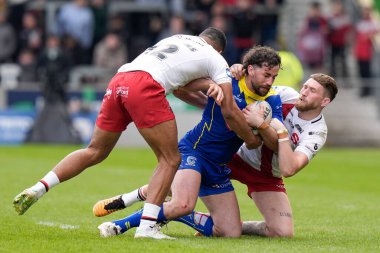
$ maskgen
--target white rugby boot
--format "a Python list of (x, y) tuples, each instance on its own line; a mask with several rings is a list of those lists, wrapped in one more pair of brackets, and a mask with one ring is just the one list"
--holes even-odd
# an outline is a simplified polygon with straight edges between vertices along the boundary
[(109, 237), (116, 236), (120, 234), (121, 234), (121, 227), (111, 222), (105, 222), (98, 226), (98, 227), (100, 234), (101, 237)]
[(135, 238), (150, 238), (159, 240), (163, 239), (167, 239), (171, 240), (176, 239), (176, 238), (168, 236), (164, 234), (160, 231), (161, 229), (161, 228), (160, 224), (156, 224), (152, 226), (150, 226), (138, 227), (135, 233)]

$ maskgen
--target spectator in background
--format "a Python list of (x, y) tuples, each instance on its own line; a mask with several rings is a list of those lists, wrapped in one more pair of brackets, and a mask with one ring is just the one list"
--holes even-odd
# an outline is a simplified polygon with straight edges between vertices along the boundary
[(94, 33), (92, 45), (94, 46), (105, 36), (107, 32), (108, 10), (108, 5), (107, 1), (103, 0), (91, 0), (91, 9), (93, 13), (94, 19)]
[(121, 40), (118, 34), (110, 32), (97, 44), (94, 51), (93, 64), (102, 67), (107, 68), (115, 72), (122, 65), (127, 61), (127, 49), (125, 45)]
[(370, 78), (372, 78), (372, 66), (371, 62), (373, 57), (373, 45), (372, 40), (375, 35), (379, 32), (379, 26), (371, 17), (371, 11), (372, 11), (370, 7), (363, 7), (361, 12), (361, 16), (360, 20), (356, 23), (355, 30), (355, 41), (354, 52), (358, 67), (359, 71), (359, 74), (362, 79), (360, 94), (361, 97), (365, 97), (372, 94), (372, 89), (370, 81)]
[[(275, 80), (273, 85), (278, 86), (286, 86), (294, 88), (296, 90), (300, 90), (301, 86), (300, 86), (304, 76), (304, 71), (301, 62), (297, 56), (292, 52), (286, 49), (285, 42), (280, 47), (278, 52), (281, 58), (281, 67)], [(278, 49), (278, 46), (274, 48)]]
[(216, 0), (190, 0), (186, 1), (186, 8), (188, 12), (187, 18), (186, 19), (188, 22), (188, 27), (190, 31), (191, 34), (197, 34), (201, 33), (202, 30), (209, 25), (210, 21), (210, 14), (212, 10), (212, 8), (216, 2)]
[(67, 59), (70, 66), (73, 67), (82, 64), (82, 57), (83, 51), (78, 42), (76, 39), (69, 35), (66, 35), (61, 38), (60, 37), (61, 44), (60, 42), (63, 51)]
[[(328, 19), (328, 24), (329, 30), (328, 37), (328, 41), (330, 45), (331, 55), (330, 75), (335, 76), (348, 77), (347, 67), (346, 50), (349, 44), (348, 41), (350, 33), (352, 30), (352, 24), (349, 15), (345, 11), (344, 6), (341, 0), (334, 0), (331, 5), (332, 15)], [(341, 75), (337, 75), (337, 66), (341, 66)]]
[(81, 56), (82, 62), (81, 60), (80, 64), (90, 64), (91, 60), (91, 56), (90, 52), (92, 47), (94, 28), (94, 16), (92, 11), (88, 4), (88, 0), (72, 0), (72, 1), (63, 5), (59, 11), (57, 19), (56, 30), (57, 33), (61, 38), (65, 36), (69, 36), (75, 39), (78, 43), (82, 52)]
[(241, 59), (240, 59), (244, 52), (251, 48), (251, 47), (257, 43), (257, 41), (254, 37), (254, 33), (258, 31), (257, 27), (252, 24), (257, 24), (257, 20), (253, 12), (253, 1), (249, 0), (237, 0), (236, 8), (233, 12), (232, 18), (231, 22), (232, 22), (234, 41), (234, 45), (237, 50), (237, 58), (232, 62), (241, 62)]
[[(107, 24), (107, 31), (117, 34), (119, 34), (118, 35), (123, 43), (127, 43), (129, 39), (129, 35), (128, 30), (126, 26), (126, 23), (122, 15), (118, 14), (120, 15), (113, 15), (109, 17)], [(130, 51), (128, 51), (128, 56), (131, 56)], [(127, 49), (130, 50), (130, 48)]]
[(46, 41), (46, 46), (39, 59), (37, 68), (41, 80), (44, 86), (43, 92), (45, 100), (49, 103), (66, 102), (66, 84), (68, 80), (68, 76), (70, 68), (68, 60), (64, 52), (61, 47), (59, 37), (53, 35), (49, 35)]
[(39, 27), (37, 19), (35, 15), (31, 12), (27, 12), (23, 15), (22, 20), (22, 28), (19, 34), (19, 47), (21, 51), (27, 49), (33, 50), (34, 54), (39, 54), (43, 46), (43, 36), (42, 29)]
[(15, 32), (12, 26), (7, 20), (7, 15), (5, 11), (1, 11), (3, 12), (0, 12), (0, 63), (3, 63), (12, 62), (12, 57), (16, 50), (17, 41)]
[(22, 83), (38, 82), (39, 80), (38, 74), (37, 71), (37, 61), (36, 56), (33, 50), (26, 48), (22, 49), (18, 57), (18, 63), (21, 69), (21, 73), (19, 77), (19, 82)]
[(257, 1), (263, 6), (263, 11), (257, 15), (257, 21), (260, 22), (260, 44), (265, 45), (271, 45), (276, 42), (277, 36), (278, 23), (280, 8), (283, 0), (261, 0)]
[(297, 45), (298, 52), (302, 62), (306, 64), (313, 72), (321, 72), (323, 67), (325, 56), (326, 38), (328, 30), (327, 19), (323, 15), (321, 11), (321, 6), (319, 2), (312, 2), (307, 16), (302, 29), (299, 34)]
[(158, 40), (158, 38), (164, 28), (164, 23), (163, 19), (161, 15), (152, 15), (150, 16), (149, 29), (149, 36), (148, 40), (150, 45), (151, 45), (155, 44)]
[(186, 28), (186, 23), (183, 17), (178, 15), (172, 15), (170, 18), (169, 22), (169, 26), (161, 32), (159, 36), (158, 35), (158, 40), (169, 37), (176, 34), (185, 34), (189, 35), (190, 33)]
[(236, 49), (233, 44), (233, 38), (232, 34), (230, 30), (229, 24), (225, 16), (219, 15), (214, 15), (211, 20), (210, 26), (214, 27), (222, 31), (226, 34), (227, 40), (227, 44), (222, 54), (226, 60), (229, 65), (231, 65), (235, 63), (235, 59), (237, 59), (237, 53)]

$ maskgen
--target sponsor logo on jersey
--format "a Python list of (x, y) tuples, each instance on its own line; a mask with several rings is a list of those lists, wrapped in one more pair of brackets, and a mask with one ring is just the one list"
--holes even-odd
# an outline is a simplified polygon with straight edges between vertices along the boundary
[(299, 137), (297, 133), (292, 133), (291, 138), (291, 140), (293, 144), (297, 144), (300, 138)]
[(186, 160), (186, 164), (184, 165), (191, 166), (195, 166), (197, 159), (196, 157), (192, 156), (188, 156)]
[(299, 124), (295, 124), (295, 128), (300, 132), (298, 133), (302, 133), (304, 131), (300, 125)]
[(127, 98), (129, 93), (129, 87), (117, 87), (116, 90), (116, 95), (119, 96)]
[(308, 144), (307, 143), (306, 147), (312, 154), (314, 157), (319, 149), (319, 145), (316, 143), (312, 144), (312, 143)]
[(307, 133), (309, 134), (307, 135), (317, 135), (323, 138), (325, 138), (326, 134), (325, 132), (316, 131), (312, 131)]

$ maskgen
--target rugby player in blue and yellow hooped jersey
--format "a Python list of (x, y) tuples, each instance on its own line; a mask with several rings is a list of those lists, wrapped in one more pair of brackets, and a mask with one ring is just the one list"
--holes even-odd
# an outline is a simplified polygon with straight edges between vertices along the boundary
[[(180, 140), (179, 147), (182, 157), (182, 161), (172, 184), (172, 199), (164, 204), (158, 217), (161, 221), (168, 220), (174, 220), (182, 222), (196, 229), (205, 235), (236, 237), (241, 235), (241, 227), (239, 209), (234, 190), (229, 178), (230, 169), (225, 165), (237, 151), (243, 142), (227, 125), (223, 117), (221, 109), (212, 98), (208, 98), (207, 104), (204, 110), (201, 121)], [(248, 51), (243, 58), (243, 63), (246, 72), (244, 77), (239, 80), (233, 80), (232, 85), (233, 94), (236, 104), (242, 110), (249, 104), (258, 100), (265, 100), (271, 105), (274, 117), (282, 121), (282, 108), (280, 98), (271, 87), (281, 66), (281, 59), (276, 51), (268, 47), (257, 46)], [(123, 233), (131, 227), (137, 226), (142, 212), (139, 211), (123, 219), (104, 223), (99, 226), (100, 231), (102, 236), (110, 236)], [(140, 196), (133, 198), (119, 196), (111, 200), (99, 201), (94, 208), (95, 215), (101, 216), (129, 205)], [(213, 227), (210, 217), (192, 212), (196, 203), (198, 195), (207, 207), (213, 220)], [(277, 133), (271, 128), (264, 125), (258, 128), (266, 144), (265, 137), (270, 142), (277, 142), (273, 138), (277, 138)], [(108, 211), (107, 207), (114, 207), (113, 202), (123, 201), (121, 207)], [(136, 190), (132, 194), (141, 194), (142, 190)], [(224, 209), (227, 205), (228, 210)]]

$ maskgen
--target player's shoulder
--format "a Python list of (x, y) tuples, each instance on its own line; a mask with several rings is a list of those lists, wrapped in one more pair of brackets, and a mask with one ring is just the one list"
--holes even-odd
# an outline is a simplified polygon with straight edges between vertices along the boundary
[(302, 120), (304, 119), (299, 118), (296, 107), (292, 109), (293, 113), (292, 112), (293, 118), (293, 123), (294, 123), (298, 125), (303, 125), (303, 127), (306, 131), (305, 132), (309, 135), (313, 135), (313, 134), (317, 135), (321, 135), (325, 136), (327, 134), (328, 130), (326, 122), (324, 117), (322, 113), (313, 119), (308, 121)]
[(299, 96), (299, 94), (294, 88), (287, 86), (272, 86), (272, 88), (276, 94), (277, 94), (280, 96), (282, 103), (290, 104), (295, 103)]
[(317, 128), (319, 129), (327, 132), (327, 125), (324, 117), (322, 113), (319, 116), (314, 119), (310, 121), (310, 126), (313, 128)]

